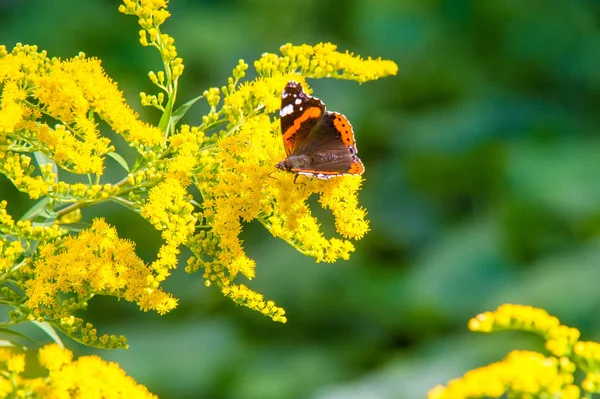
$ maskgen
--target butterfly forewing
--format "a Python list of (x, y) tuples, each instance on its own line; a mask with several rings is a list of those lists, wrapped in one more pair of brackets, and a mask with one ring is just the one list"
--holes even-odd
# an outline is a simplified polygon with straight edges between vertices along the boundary
[(280, 109), (281, 128), (286, 154), (288, 157), (295, 154), (300, 146), (307, 141), (309, 134), (314, 126), (321, 118), (325, 111), (325, 105), (317, 98), (309, 96), (302, 90), (302, 86), (299, 83), (291, 81), (286, 86), (282, 94), (281, 111)]

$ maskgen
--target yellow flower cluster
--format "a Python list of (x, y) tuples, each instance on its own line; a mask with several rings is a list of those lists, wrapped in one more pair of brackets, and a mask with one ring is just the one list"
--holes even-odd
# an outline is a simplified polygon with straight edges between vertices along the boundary
[[(106, 121), (115, 132), (123, 136), (125, 140), (143, 151), (146, 146), (162, 145), (163, 137), (159, 130), (139, 121), (136, 114), (125, 104), (123, 96), (116, 86), (106, 75), (97, 59), (89, 59), (81, 52), (79, 56), (64, 61), (57, 58), (48, 58), (45, 52), (38, 52), (36, 46), (24, 46), (19, 44), (9, 54), (4, 47), (0, 47), (0, 85), (2, 89), (0, 100), (0, 143), (6, 144), (0, 146), (0, 167), (18, 187), (29, 192), (34, 190), (31, 182), (20, 182), (21, 178), (31, 180), (30, 160), (26, 158), (15, 159), (10, 152), (43, 152), (62, 168), (73, 173), (87, 173), (102, 174), (104, 166), (104, 156), (114, 150), (107, 138), (100, 136), (96, 117)], [(31, 196), (36, 198), (49, 192), (48, 182), (53, 182), (53, 178), (42, 181), (37, 178), (41, 193)], [(42, 117), (51, 117), (58, 123), (53, 127), (42, 121)]]
[(513, 351), (502, 361), (469, 371), (462, 377), (450, 381), (446, 387), (438, 386), (429, 391), (428, 399), (464, 399), (487, 398), (520, 397), (518, 398), (551, 397), (566, 399), (580, 399), (580, 390), (578, 386), (573, 384), (574, 378), (575, 365), (567, 358), (545, 357), (539, 353), (527, 351)]
[[(98, 337), (94, 328), (90, 324), (72, 316), (75, 310), (86, 307), (88, 299), (97, 294), (109, 295), (137, 303), (140, 308), (145, 311), (152, 309), (161, 314), (168, 312), (176, 306), (176, 300), (151, 283), (155, 278), (153, 272), (135, 253), (133, 243), (118, 237), (115, 229), (100, 219), (95, 219), (90, 229), (82, 231), (79, 235), (68, 237), (41, 245), (35, 262), (22, 268), (21, 272), (25, 282), (23, 288), (27, 297), (25, 304), (32, 319), (53, 321), (59, 325), (71, 336), (90, 345), (103, 346), (126, 346), (124, 339), (106, 336)], [(69, 299), (65, 299), (61, 294), (73, 294)]]
[[(204, 94), (212, 110), (203, 120), (202, 129), (206, 131), (222, 122), (226, 124), (226, 128), (215, 133), (217, 139), (207, 147), (210, 151), (202, 151), (195, 172), (194, 182), (202, 196), (202, 223), (209, 231), (200, 230), (189, 244), (196, 257), (188, 261), (188, 272), (204, 267), (204, 277), (209, 285), (216, 283), (226, 295), (238, 303), (272, 316), (275, 320), (284, 321), (283, 311), (246, 286), (235, 284), (234, 279), (240, 274), (249, 279), (255, 276), (255, 262), (247, 257), (239, 237), (244, 223), (257, 219), (276, 237), (283, 239), (305, 254), (327, 262), (348, 258), (355, 246), (347, 239), (360, 239), (368, 230), (365, 208), (359, 207), (357, 197), (362, 181), (361, 176), (352, 176), (326, 181), (307, 178), (300, 184), (295, 184), (293, 174), (279, 174), (269, 178), (275, 164), (285, 158), (281, 136), (279, 118), (268, 115), (279, 111), (282, 91), (289, 80), (301, 81), (310, 93), (305, 77), (332, 77), (357, 80), (363, 82), (394, 74), (398, 71), (396, 64), (390, 61), (363, 59), (347, 53), (338, 53), (330, 43), (313, 46), (282, 46), (283, 58), (267, 53), (254, 64), (260, 78), (237, 86), (237, 82), (244, 77), (247, 66), (244, 61), (239, 61), (227, 86), (220, 89), (224, 96), (221, 111), (216, 108), (220, 101), (219, 89), (211, 89)], [(331, 211), (335, 218), (336, 231), (345, 239), (324, 237), (307, 203), (309, 196), (317, 194), (322, 207)]]
[[(17, 352), (14, 348), (0, 348), (0, 369), (2, 372), (0, 375), (0, 397), (4, 398), (15, 397), (23, 397), (23, 393), (32, 391), (39, 394), (44, 384), (43, 378), (26, 379), (21, 376), (25, 369), (25, 354)], [(22, 396), (15, 396), (20, 392)]]
[(573, 346), (579, 338), (580, 334), (577, 329), (561, 325), (557, 318), (549, 315), (545, 310), (522, 305), (504, 304), (499, 307), (496, 311), (483, 313), (470, 320), (469, 327), (472, 331), (487, 332), (506, 330), (519, 330), (528, 331), (539, 334), (546, 339), (546, 349), (556, 356), (563, 356), (572, 354)]
[(580, 366), (582, 370), (586, 372), (586, 376), (581, 385), (584, 390), (591, 393), (600, 393), (600, 343), (587, 341), (578, 341), (574, 347), (574, 354), (575, 362)]
[[(106, 294), (136, 302), (143, 310), (154, 309), (163, 314), (175, 306), (175, 300), (159, 289), (177, 263), (181, 245), (188, 245), (195, 256), (188, 261), (188, 272), (203, 269), (207, 285), (216, 284), (228, 298), (285, 323), (284, 311), (252, 289), (235, 281), (236, 277), (254, 278), (256, 263), (246, 255), (240, 236), (244, 224), (258, 219), (274, 236), (285, 240), (301, 252), (327, 262), (348, 258), (354, 247), (350, 240), (362, 238), (369, 228), (365, 209), (359, 206), (357, 197), (363, 180), (359, 175), (325, 181), (307, 178), (297, 185), (292, 174), (278, 173), (273, 177), (274, 165), (285, 157), (278, 114), (283, 89), (289, 80), (301, 81), (310, 93), (306, 78), (333, 77), (364, 82), (397, 73), (397, 66), (391, 61), (368, 59), (337, 51), (331, 43), (281, 47), (282, 56), (265, 54), (254, 64), (260, 78), (239, 84), (249, 66), (241, 59), (224, 87), (207, 89), (203, 94), (210, 108), (199, 127), (177, 126), (179, 119), (197, 98), (174, 111), (178, 79), (184, 70), (172, 37), (159, 30), (169, 15), (166, 0), (125, 0), (119, 11), (138, 17), (141, 44), (159, 50), (165, 70), (147, 74), (152, 82), (163, 91), (157, 95), (142, 94), (142, 102), (163, 111), (157, 128), (146, 124), (125, 104), (122, 93), (106, 75), (99, 61), (81, 54), (69, 60), (50, 58), (34, 46), (17, 45), (11, 52), (0, 46), (0, 172), (33, 199), (47, 197), (42, 214), (45, 221), (56, 216), (56, 222), (38, 226), (26, 221), (0, 220), (0, 228), (8, 229), (15, 239), (0, 245), (0, 266), (7, 271), (16, 265), (26, 296), (18, 315), (53, 322), (82, 341), (96, 345), (124, 346), (120, 337), (97, 337), (94, 327), (71, 315), (96, 294)], [(99, 220), (75, 237), (64, 237), (67, 227), (81, 218), (81, 208), (110, 199), (135, 210), (161, 232), (164, 243), (152, 265), (145, 265), (135, 254), (133, 244), (118, 238), (113, 228)], [(102, 119), (142, 155), (131, 168), (117, 155), (108, 139), (99, 135), (98, 124)], [(325, 238), (307, 202), (312, 195), (317, 195), (321, 206), (332, 212), (339, 237)], [(100, 183), (106, 156), (111, 156), (130, 172), (117, 183)], [(63, 171), (89, 175), (89, 183), (67, 183), (59, 178)], [(195, 201), (187, 189), (194, 184), (202, 197)], [(36, 153), (38, 168), (34, 167), (32, 153)]]
[[(52, 165), (48, 164), (40, 166), (41, 176), (32, 176), (35, 170), (31, 162), (32, 158), (23, 154), (15, 154), (10, 151), (2, 152), (4, 147), (0, 144), (0, 172), (13, 182), (16, 188), (23, 192), (27, 192), (32, 199), (37, 199), (43, 196), (48, 195), (55, 180), (55, 176), (52, 172)], [(0, 136), (0, 143), (3, 137)]]
[(6, 240), (0, 240), (0, 273), (6, 273), (10, 271), (14, 266), (23, 253), (24, 249), (19, 241), (14, 241), (10, 242)]
[[(495, 311), (482, 313), (469, 321), (469, 328), (474, 331), (487, 332), (506, 330), (523, 330), (538, 334), (546, 339), (546, 348), (553, 356), (545, 357), (540, 353), (514, 351), (503, 361), (467, 372), (463, 377), (452, 380), (445, 386), (438, 386), (429, 391), (429, 399), (493, 398), (508, 397), (535, 397), (580, 398), (580, 391), (587, 392), (586, 398), (593, 393), (600, 393), (600, 343), (585, 341), (578, 341), (580, 333), (577, 329), (561, 325), (558, 319), (541, 309), (520, 305), (504, 304)], [(576, 380), (574, 376), (578, 368), (586, 374), (579, 386), (573, 384)]]
[(179, 252), (179, 246), (187, 243), (189, 237), (191, 237), (195, 229), (196, 218), (192, 213), (194, 208), (189, 201), (191, 197), (179, 180), (170, 178), (159, 183), (151, 190), (147, 201), (141, 211), (141, 215), (150, 221), (157, 230), (162, 230), (162, 236), (165, 241), (158, 254), (158, 258), (151, 266), (154, 273), (153, 283), (155, 287), (169, 275), (169, 270), (177, 266), (177, 256)]
[[(0, 233), (4, 235), (4, 240), (0, 241), (0, 270), (7, 271), (17, 261), (25, 251), (31, 248), (23, 248), (22, 242), (16, 240), (21, 238), (26, 245), (32, 242), (42, 243), (53, 240), (67, 234), (67, 230), (57, 225), (33, 225), (32, 221), (26, 220), (18, 221), (15, 223), (13, 219), (6, 211), (7, 201), (0, 201)], [(9, 240), (10, 236), (14, 241)]]
[(157, 397), (149, 392), (144, 386), (138, 384), (120, 368), (116, 363), (106, 362), (96, 356), (84, 356), (74, 361), (72, 352), (62, 348), (55, 344), (50, 344), (40, 349), (38, 354), (39, 362), (49, 373), (46, 378), (25, 378), (21, 375), (25, 369), (25, 355), (9, 348), (0, 348), (0, 369), (2, 373), (0, 377), (0, 397), (28, 398), (35, 397), (54, 399), (80, 397), (100, 399), (156, 399)]
[(170, 148), (175, 154), (170, 158), (166, 167), (166, 178), (176, 179), (185, 187), (189, 186), (196, 167), (200, 161), (202, 156), (201, 151), (202, 146), (205, 140), (204, 136), (204, 132), (197, 127), (191, 127), (187, 125), (182, 125), (177, 133), (171, 136), (169, 139)]
[(295, 46), (288, 43), (280, 48), (282, 56), (270, 53), (266, 53), (254, 64), (259, 76), (271, 76), (277, 74), (296, 73), (309, 78), (331, 78), (353, 80), (362, 83), (397, 74), (398, 67), (393, 61), (378, 59), (363, 59), (349, 52), (341, 53), (337, 51), (337, 46), (330, 43), (320, 43), (314, 46), (306, 45)]

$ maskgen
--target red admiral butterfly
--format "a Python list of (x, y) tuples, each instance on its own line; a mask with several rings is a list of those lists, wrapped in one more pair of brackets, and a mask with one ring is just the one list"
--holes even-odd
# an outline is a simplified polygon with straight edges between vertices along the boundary
[(283, 91), (280, 114), (281, 122), (281, 129), (287, 158), (275, 165), (277, 169), (324, 179), (348, 174), (359, 175), (363, 173), (365, 168), (358, 156), (352, 127), (346, 117), (339, 113), (327, 111), (322, 101), (305, 93), (300, 83), (289, 81)]

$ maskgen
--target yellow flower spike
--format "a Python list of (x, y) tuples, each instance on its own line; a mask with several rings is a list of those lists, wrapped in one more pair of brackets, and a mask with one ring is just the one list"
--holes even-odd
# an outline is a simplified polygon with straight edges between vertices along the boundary
[(57, 370), (61, 368), (72, 361), (73, 355), (71, 351), (62, 348), (56, 344), (51, 344), (44, 347), (39, 351), (38, 356), (41, 365), (47, 369), (51, 371)]
[(574, 346), (580, 336), (580, 332), (576, 329), (561, 325), (551, 328), (546, 337), (546, 349), (555, 356), (563, 356), (571, 354)]
[(592, 373), (596, 373), (600, 374), (600, 343), (593, 342), (587, 341), (578, 341), (573, 347), (573, 352), (575, 356), (576, 361), (584, 371)]
[(542, 309), (537, 309), (530, 306), (506, 304), (500, 306), (495, 312), (486, 312), (475, 317), (469, 323), (469, 328), (473, 331), (484, 332), (488, 332), (504, 330), (519, 330), (530, 331), (541, 335), (545, 337), (550, 333), (552, 329), (560, 325), (559, 320), (552, 316)]
[(25, 369), (25, 355), (23, 354), (17, 354), (13, 356), (7, 361), (7, 370), (12, 373), (16, 373), (18, 374), (22, 373)]
[(303, 45), (297, 46), (286, 44), (280, 48), (282, 56), (266, 53), (254, 64), (259, 76), (271, 76), (278, 73), (283, 74), (297, 72), (306, 77), (317, 78), (330, 77), (340, 79), (354, 80), (362, 83), (396, 74), (398, 69), (394, 62), (380, 59), (363, 59), (348, 52), (342, 53), (336, 51), (336, 46), (330, 43), (320, 43), (314, 46)]
[[(38, 380), (35, 391), (42, 397), (63, 398), (93, 394), (97, 397), (124, 398), (157, 398), (144, 387), (138, 384), (120, 368), (116, 363), (106, 362), (96, 356), (82, 356), (74, 361), (72, 352), (61, 348), (55, 344), (50, 344), (39, 350), (39, 362), (49, 370), (49, 375), (41, 385)], [(108, 337), (102, 337), (108, 342)]]
[[(40, 249), (40, 256), (35, 262), (35, 267), (22, 270), (28, 277), (23, 288), (27, 294), (26, 306), (33, 311), (68, 306), (68, 302), (61, 302), (61, 294), (73, 294), (84, 299), (98, 293), (113, 296), (137, 303), (142, 310), (153, 309), (162, 312), (172, 309), (175, 305), (171, 297), (160, 289), (147, 290), (147, 276), (152, 272), (135, 254), (133, 244), (125, 240), (119, 239), (114, 228), (110, 227), (102, 219), (95, 219), (90, 230), (84, 230), (77, 236), (68, 237), (59, 242), (45, 243)], [(82, 321), (76, 317), (73, 322), (68, 322), (79, 331)], [(69, 317), (69, 314), (63, 314), (62, 318)]]
[(428, 394), (428, 399), (454, 399), (491, 398), (512, 397), (544, 397), (579, 398), (580, 391), (578, 387), (565, 381), (564, 372), (559, 366), (559, 360), (553, 357), (545, 357), (538, 353), (526, 351), (513, 351), (502, 361), (467, 372), (463, 377), (450, 381), (446, 387), (440, 386), (434, 387)]

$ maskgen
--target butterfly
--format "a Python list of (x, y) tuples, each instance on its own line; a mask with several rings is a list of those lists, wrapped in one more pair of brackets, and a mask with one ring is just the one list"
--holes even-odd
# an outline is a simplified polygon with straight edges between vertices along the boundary
[(328, 111), (322, 101), (305, 93), (300, 82), (289, 81), (282, 93), (280, 114), (282, 135), (287, 158), (275, 165), (278, 169), (304, 175), (325, 179), (348, 174), (355, 175), (361, 175), (365, 169), (357, 154), (356, 144), (352, 127), (346, 117), (340, 113)]

